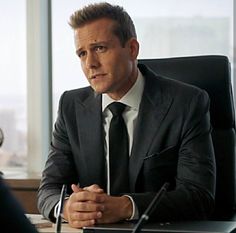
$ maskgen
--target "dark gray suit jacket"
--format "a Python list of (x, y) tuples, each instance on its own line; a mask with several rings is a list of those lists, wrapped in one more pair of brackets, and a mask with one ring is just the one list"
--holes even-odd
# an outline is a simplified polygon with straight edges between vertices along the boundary
[[(211, 137), (211, 130), (209, 110), (209, 99), (206, 92), (195, 87), (165, 78), (160, 77), (149, 70), (141, 64), (140, 69), (145, 78), (145, 87), (140, 106), (130, 160), (130, 194), (133, 198), (141, 215), (145, 209), (165, 181), (171, 182), (170, 188), (152, 215), (152, 220), (161, 221), (197, 219), (205, 219), (212, 211), (214, 204), (215, 180), (215, 165), (214, 154)], [(62, 184), (80, 183), (81, 187), (93, 184), (97, 184), (105, 189), (105, 169), (104, 140), (103, 136), (101, 95), (96, 95), (90, 87), (65, 92), (61, 97), (51, 145), (51, 150), (44, 171), (38, 195), (38, 206), (40, 211), (44, 216), (53, 220), (52, 213), (53, 207), (58, 201)]]

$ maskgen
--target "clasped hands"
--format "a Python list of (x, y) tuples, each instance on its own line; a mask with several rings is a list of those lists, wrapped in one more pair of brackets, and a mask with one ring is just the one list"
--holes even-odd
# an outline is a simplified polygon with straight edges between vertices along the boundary
[(130, 199), (126, 196), (111, 196), (105, 193), (99, 186), (95, 184), (87, 187), (81, 188), (74, 184), (70, 187), (72, 188), (73, 192), (70, 196), (65, 202), (63, 213), (64, 217), (68, 222), (70, 226), (76, 228), (80, 228), (93, 225), (96, 223), (112, 223), (121, 221), (130, 218), (132, 214), (132, 204)]

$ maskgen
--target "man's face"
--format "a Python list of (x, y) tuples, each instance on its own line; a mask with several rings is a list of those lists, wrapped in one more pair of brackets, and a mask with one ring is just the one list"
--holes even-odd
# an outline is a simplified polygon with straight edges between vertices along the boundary
[(122, 47), (121, 43), (118, 37), (112, 33), (112, 29), (115, 21), (105, 18), (88, 23), (79, 28), (75, 29), (75, 42), (76, 52), (80, 59), (82, 68), (92, 88), (98, 93), (107, 93), (112, 98), (117, 100), (124, 96), (134, 83), (137, 77), (137, 69), (136, 60), (138, 53), (139, 45), (136, 39), (132, 38)]

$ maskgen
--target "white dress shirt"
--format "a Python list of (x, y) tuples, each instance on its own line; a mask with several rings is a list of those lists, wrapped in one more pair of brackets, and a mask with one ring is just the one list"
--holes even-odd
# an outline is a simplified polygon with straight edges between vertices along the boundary
[[(126, 105), (127, 105), (123, 113), (124, 120), (127, 127), (129, 142), (129, 155), (131, 154), (133, 139), (133, 133), (136, 125), (139, 109), (144, 87), (144, 79), (140, 71), (138, 69), (138, 76), (136, 81), (132, 88), (118, 101)], [(102, 94), (102, 104), (103, 122), (105, 138), (104, 146), (106, 155), (107, 183), (107, 191), (110, 195), (110, 191), (109, 160), (109, 138), (108, 133), (110, 124), (112, 117), (112, 112), (106, 107), (111, 103), (115, 101), (106, 94)], [(133, 208), (133, 213), (130, 219), (138, 219), (138, 211), (135, 204), (133, 200), (130, 196), (126, 195), (130, 198)], [(59, 203), (58, 202), (54, 209), (54, 215), (56, 218)]]
[[(116, 102), (120, 102), (126, 105), (126, 107), (122, 115), (124, 119), (127, 128), (129, 141), (129, 156), (131, 153), (133, 141), (133, 133), (136, 126), (139, 109), (144, 87), (144, 79), (140, 71), (138, 69), (138, 75), (137, 79), (135, 83), (129, 91), (118, 101)], [(110, 123), (112, 118), (112, 114), (111, 111), (106, 107), (110, 104), (115, 101), (106, 94), (102, 94), (102, 105), (103, 119), (103, 123), (105, 139), (104, 145), (106, 158), (107, 178), (107, 191), (109, 195), (110, 193), (110, 180), (109, 173), (110, 175), (109, 162), (109, 135), (108, 135)], [(131, 200), (133, 205), (133, 214), (131, 218), (132, 219), (138, 217), (137, 209), (132, 198), (128, 196)]]

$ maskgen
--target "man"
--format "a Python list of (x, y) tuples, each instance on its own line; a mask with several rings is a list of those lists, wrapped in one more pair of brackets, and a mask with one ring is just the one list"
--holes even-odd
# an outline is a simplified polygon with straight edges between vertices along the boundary
[[(110, 223), (139, 218), (160, 188), (166, 182), (170, 183), (169, 191), (163, 197), (151, 216), (152, 221), (188, 220), (193, 219), (206, 219), (210, 214), (214, 205), (215, 175), (215, 164), (213, 148), (211, 138), (211, 128), (209, 116), (209, 97), (203, 90), (185, 84), (160, 77), (143, 65), (137, 65), (137, 59), (139, 48), (134, 25), (131, 19), (122, 7), (111, 5), (107, 3), (100, 3), (87, 6), (71, 15), (70, 24), (74, 31), (76, 52), (81, 62), (82, 68), (91, 86), (66, 92), (61, 97), (51, 145), (51, 150), (43, 174), (39, 192), (38, 207), (45, 217), (55, 221), (56, 211), (62, 185), (66, 183), (69, 188), (63, 211), (63, 217), (73, 227), (79, 228), (97, 223)], [(111, 106), (113, 102), (118, 102), (126, 108), (122, 114), (128, 136), (128, 166), (119, 155), (112, 156), (124, 146), (118, 146), (123, 139), (111, 144), (110, 132), (112, 127), (113, 113)], [(118, 166), (119, 171), (113, 181), (113, 172)], [(114, 157), (120, 157), (113, 166)], [(113, 186), (122, 180), (116, 187), (114, 192)], [(118, 147), (112, 151), (117, 143)]]

